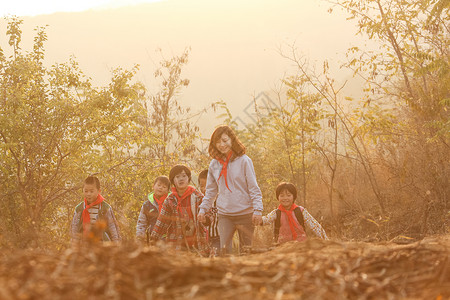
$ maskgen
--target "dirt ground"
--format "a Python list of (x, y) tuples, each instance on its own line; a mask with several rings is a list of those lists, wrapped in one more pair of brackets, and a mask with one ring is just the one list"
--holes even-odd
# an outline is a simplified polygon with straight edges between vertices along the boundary
[(304, 243), (288, 243), (271, 249), (265, 248), (253, 249), (247, 254), (239, 256), (204, 258), (192, 253), (178, 252), (163, 246), (139, 247), (135, 245), (91, 247), (77, 251), (70, 249), (57, 253), (34, 250), (9, 251), (0, 249), (0, 299), (254, 299), (450, 299), (450, 235), (427, 238), (423, 240), (410, 243), (373, 243), (326, 241), (312, 239)]

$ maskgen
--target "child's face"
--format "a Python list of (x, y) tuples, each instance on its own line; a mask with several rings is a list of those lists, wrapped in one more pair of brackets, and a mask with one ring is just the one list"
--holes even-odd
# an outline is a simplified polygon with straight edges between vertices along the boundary
[(206, 185), (207, 179), (205, 178), (200, 178), (199, 181), (199, 187), (202, 194), (205, 194), (206, 189)]
[(183, 190), (187, 188), (189, 184), (189, 177), (184, 170), (178, 174), (174, 177), (173, 182), (177, 190)]
[(159, 181), (156, 181), (153, 187), (153, 191), (155, 196), (158, 198), (168, 193), (169, 191), (169, 187), (164, 183), (158, 180)]
[(100, 193), (100, 189), (97, 189), (96, 185), (94, 184), (84, 184), (83, 189), (83, 194), (86, 199), (87, 203), (91, 203), (95, 201)]
[(224, 155), (226, 155), (231, 151), (232, 145), (232, 141), (230, 137), (225, 133), (223, 133), (221, 137), (216, 143), (216, 145), (215, 145), (218, 151)]
[(290, 192), (287, 190), (282, 190), (279, 195), (278, 199), (281, 205), (286, 209), (290, 209), (292, 205), (294, 202), (294, 195)]

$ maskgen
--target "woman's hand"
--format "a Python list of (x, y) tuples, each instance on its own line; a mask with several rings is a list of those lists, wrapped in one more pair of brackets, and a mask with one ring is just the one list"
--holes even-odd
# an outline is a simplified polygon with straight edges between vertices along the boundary
[(262, 223), (262, 216), (260, 215), (253, 214), (252, 218), (252, 222), (254, 226), (261, 225)]

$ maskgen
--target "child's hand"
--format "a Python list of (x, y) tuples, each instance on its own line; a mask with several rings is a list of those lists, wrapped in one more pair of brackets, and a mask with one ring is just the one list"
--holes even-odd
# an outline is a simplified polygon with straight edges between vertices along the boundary
[(262, 216), (260, 215), (253, 214), (252, 221), (252, 222), (254, 226), (261, 225), (262, 223)]
[(204, 213), (198, 213), (197, 218), (198, 221), (202, 223), (205, 223), (206, 221), (206, 217)]

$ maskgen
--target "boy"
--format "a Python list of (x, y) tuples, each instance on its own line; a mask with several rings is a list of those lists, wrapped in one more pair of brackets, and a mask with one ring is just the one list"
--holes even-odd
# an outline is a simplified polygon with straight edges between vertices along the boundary
[(107, 203), (101, 195), (99, 178), (92, 176), (88, 176), (84, 182), (83, 189), (84, 201), (76, 206), (72, 223), (72, 244), (77, 245), (84, 241), (94, 242), (99, 241), (110, 241), (117, 242), (121, 241), (121, 237), (119, 233), (119, 229), (111, 206)]
[(137, 224), (136, 229), (136, 240), (139, 242), (148, 242), (149, 236), (155, 224), (163, 205), (164, 200), (166, 199), (169, 193), (170, 186), (170, 182), (168, 176), (160, 176), (155, 179), (153, 187), (153, 192), (148, 195), (146, 200), (142, 205)]
[(282, 182), (276, 187), (276, 197), (280, 204), (279, 207), (271, 212), (266, 216), (262, 218), (262, 225), (265, 225), (274, 223), (274, 238), (276, 243), (284, 243), (290, 241), (303, 241), (307, 239), (305, 225), (315, 233), (320, 239), (329, 240), (322, 226), (309, 214), (305, 208), (293, 204), (297, 197), (297, 189), (292, 183)]
[(207, 242), (207, 232), (205, 226), (196, 219), (203, 195), (192, 186), (188, 185), (191, 180), (191, 172), (189, 168), (183, 165), (176, 165), (170, 170), (169, 177), (170, 182), (173, 186), (170, 194), (163, 203), (161, 211), (151, 233), (151, 239), (156, 240), (161, 239), (167, 232), (167, 241), (173, 245), (176, 249), (197, 250), (200, 254), (209, 255), (209, 246)]
[[(218, 223), (217, 212), (216, 201), (214, 201), (214, 203), (211, 209), (211, 216), (212, 220), (210, 225), (208, 226), (207, 227), (209, 235), (209, 243), (212, 249), (214, 249), (213, 251), (217, 252), (220, 248), (220, 239), (218, 231)], [(208, 171), (208, 169), (201, 171), (198, 177), (198, 182), (201, 193), (204, 195), (206, 191), (206, 186)]]

